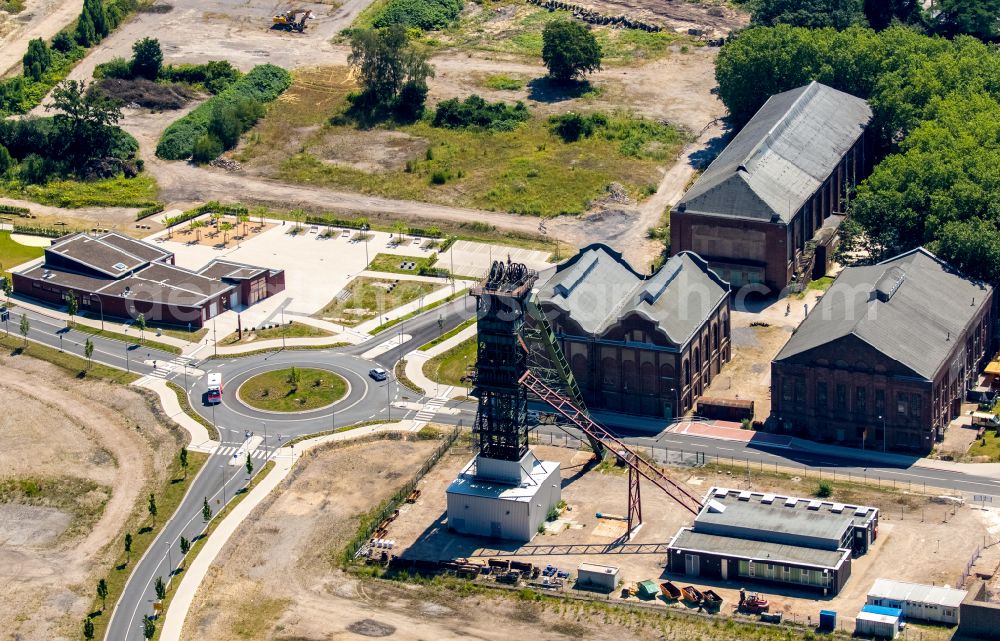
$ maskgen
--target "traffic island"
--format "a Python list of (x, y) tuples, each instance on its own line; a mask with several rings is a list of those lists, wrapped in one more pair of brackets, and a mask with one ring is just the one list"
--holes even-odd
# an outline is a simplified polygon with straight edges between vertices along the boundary
[(260, 410), (274, 412), (297, 412), (315, 410), (329, 406), (346, 396), (349, 387), (347, 381), (341, 376), (331, 371), (323, 369), (290, 367), (266, 372), (254, 376), (243, 383), (236, 392), (239, 400), (250, 407)]

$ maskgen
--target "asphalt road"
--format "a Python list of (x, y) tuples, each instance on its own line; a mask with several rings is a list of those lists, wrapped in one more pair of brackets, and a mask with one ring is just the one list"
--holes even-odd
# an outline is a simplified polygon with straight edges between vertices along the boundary
[[(255, 474), (263, 467), (264, 459), (288, 438), (321, 432), (363, 421), (413, 418), (417, 412), (391, 407), (396, 401), (409, 401), (421, 408), (428, 400), (395, 383), (392, 366), (405, 354), (474, 315), (472, 300), (464, 296), (418, 317), (400, 323), (363, 344), (332, 350), (285, 350), (235, 359), (206, 359), (191, 366), (223, 374), (225, 386), (222, 404), (211, 406), (204, 404), (204, 377), (187, 379), (192, 408), (219, 427), (222, 444), (195, 479), (173, 518), (161, 526), (156, 540), (144, 557), (136, 562), (124, 593), (113, 612), (106, 640), (141, 641), (143, 617), (152, 612), (156, 576), (167, 578), (180, 561), (179, 536), (192, 540), (203, 530), (202, 505), (206, 497), (216, 513), (250, 480), (239, 458), (237, 466), (227, 464), (251, 431), (260, 444), (254, 459)], [(808, 477), (866, 478), (887, 485), (951, 494), (959, 492), (1000, 497), (1000, 481), (986, 476), (913, 466), (917, 459), (819, 446), (779, 448), (682, 434), (642, 432), (616, 423), (616, 416), (600, 416), (602, 423), (630, 444), (650, 451), (655, 458), (688, 465), (696, 461), (729, 463), (745, 470), (752, 480), (754, 473), (776, 467), (800, 467)], [(241, 404), (235, 396), (240, 383), (256, 373), (293, 365), (327, 368), (343, 376), (351, 386), (347, 395), (331, 407), (291, 415), (258, 411)], [(172, 360), (177, 356), (91, 335), (95, 345), (94, 361), (144, 374), (154, 373), (150, 360)], [(37, 313), (27, 312), (31, 325), (29, 338), (82, 356), (85, 334)], [(451, 401), (445, 407), (457, 409), (458, 413), (434, 415), (434, 422), (471, 426), (475, 416), (476, 402)], [(541, 441), (574, 446), (582, 435), (574, 430), (547, 425), (534, 428)], [(367, 375), (372, 366), (389, 371), (388, 381), (376, 382)], [(182, 369), (157, 374), (184, 386)], [(10, 323), (16, 334), (22, 308), (13, 308)]]

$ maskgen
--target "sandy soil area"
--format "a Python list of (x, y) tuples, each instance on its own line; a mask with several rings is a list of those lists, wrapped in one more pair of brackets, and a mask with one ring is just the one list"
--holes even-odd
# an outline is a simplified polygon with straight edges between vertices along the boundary
[(0, 606), (0, 626), (6, 638), (25, 641), (79, 638), (79, 623), (90, 610), (96, 582), (111, 564), (119, 549), (108, 550), (109, 541), (116, 541), (135, 509), (142, 509), (147, 484), (160, 480), (178, 445), (179, 435), (159, 422), (141, 395), (126, 388), (71, 378), (50, 365), (26, 356), (0, 356), (0, 366), (6, 375), (0, 381), (5, 410), (0, 416), (0, 431), (6, 439), (0, 458), (3, 479), (34, 480), (44, 484), (50, 479), (90, 481), (98, 488), (81, 500), (93, 499), (96, 506), (104, 502), (103, 512), (91, 528), (74, 528), (74, 514), (53, 507), (0, 504)]
[(15, 16), (0, 12), (0, 75), (15, 71), (14, 67), (19, 67), (23, 56), (27, 49), (28, 41), (35, 38), (51, 39), (56, 33), (76, 19), (83, 6), (83, 0), (27, 0), (25, 10)]

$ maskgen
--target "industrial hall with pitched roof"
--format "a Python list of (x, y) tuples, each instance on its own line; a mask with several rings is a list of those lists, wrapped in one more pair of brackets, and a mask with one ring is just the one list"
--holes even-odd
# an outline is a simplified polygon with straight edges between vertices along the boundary
[(873, 115), (866, 101), (816, 82), (772, 96), (694, 183), (670, 213), (671, 252), (692, 251), (703, 257), (734, 290), (749, 285), (778, 292), (794, 281), (802, 284), (825, 274), (831, 263), (846, 194), (871, 171), (873, 160), (866, 128)]
[(712, 379), (730, 359), (730, 320), (729, 287), (699, 256), (686, 252), (673, 256), (653, 275), (643, 275), (633, 269), (619, 253), (602, 244), (592, 244), (564, 263), (541, 274), (537, 288), (538, 303), (550, 323), (588, 407), (626, 413), (672, 418), (689, 411)]
[(57, 305), (65, 305), (71, 292), (77, 299), (80, 310), (104, 317), (137, 318), (141, 313), (147, 322), (160, 323), (199, 328), (208, 320), (225, 310), (255, 303), (285, 289), (284, 272), (215, 259), (196, 272), (174, 265), (174, 254), (154, 245), (113, 231), (94, 235), (81, 233), (64, 236), (45, 249), (43, 262), (13, 273), (14, 291), (21, 295)]
[(991, 347), (993, 289), (987, 284), (964, 277), (924, 248), (918, 248), (876, 265), (849, 267), (842, 272), (772, 362), (772, 429), (816, 440), (850, 446), (926, 453), (941, 439), (951, 420), (959, 414), (966, 391), (974, 383)]

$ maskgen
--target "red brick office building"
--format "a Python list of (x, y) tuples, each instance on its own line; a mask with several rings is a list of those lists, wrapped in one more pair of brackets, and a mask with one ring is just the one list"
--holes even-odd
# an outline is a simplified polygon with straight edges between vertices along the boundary
[(846, 268), (772, 362), (772, 429), (816, 440), (848, 446), (927, 453), (942, 436), (950, 421), (960, 413), (961, 403), (989, 354), (992, 334), (992, 288), (987, 284), (965, 278), (926, 250), (919, 248), (877, 265)]
[(683, 253), (673, 256), (653, 275), (638, 274), (619, 253), (602, 244), (592, 244), (539, 280), (538, 301), (551, 325), (588, 408), (658, 417), (673, 418), (690, 410), (709, 383), (731, 357), (729, 286), (695, 254)]
[(172, 252), (113, 231), (99, 235), (73, 234), (56, 240), (45, 251), (43, 263), (12, 274), (14, 291), (18, 294), (56, 305), (64, 305), (70, 292), (77, 298), (80, 310), (97, 316), (134, 319), (141, 313), (148, 322), (198, 327), (223, 311), (254, 303), (285, 289), (284, 271), (214, 259), (200, 270), (194, 271), (175, 266)]
[(778, 292), (794, 281), (803, 282), (824, 274), (830, 266), (846, 194), (871, 171), (873, 160), (866, 128), (873, 115), (866, 101), (815, 82), (806, 86), (772, 96), (690, 188), (670, 213), (671, 252), (693, 251), (705, 259), (716, 272), (736, 290), (748, 284)]

